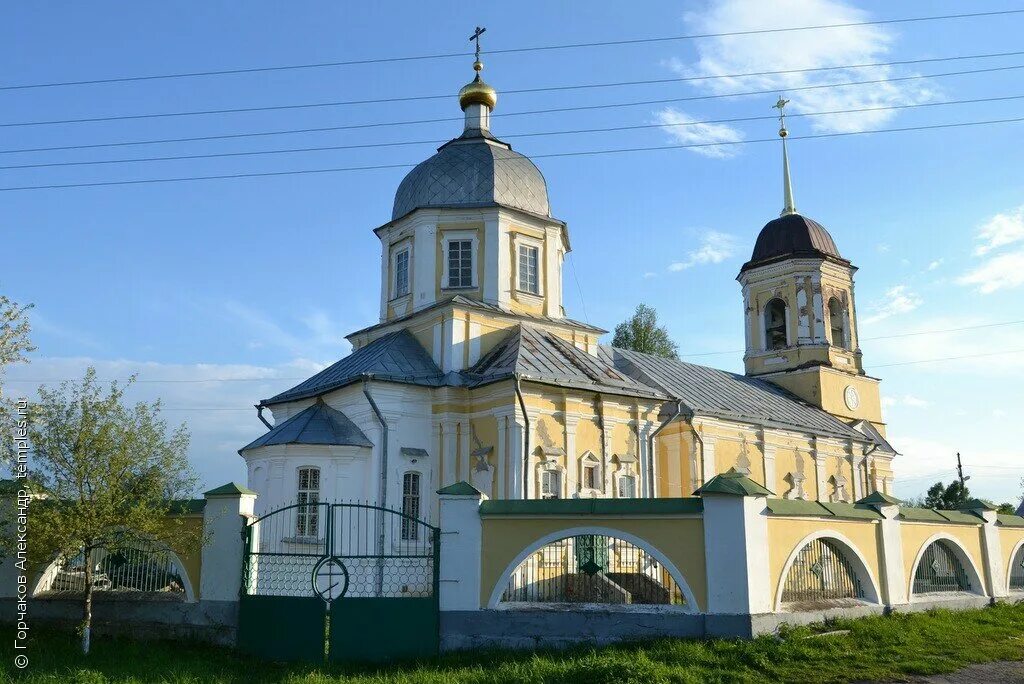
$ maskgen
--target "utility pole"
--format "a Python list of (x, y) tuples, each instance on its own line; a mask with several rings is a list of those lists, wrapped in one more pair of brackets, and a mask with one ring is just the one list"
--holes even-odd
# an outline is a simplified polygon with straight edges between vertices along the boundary
[(957, 452), (957, 469), (958, 475), (962, 489), (965, 489), (965, 482), (970, 479), (970, 476), (964, 476), (963, 472), (963, 468), (961, 460), (961, 456), (959, 452)]

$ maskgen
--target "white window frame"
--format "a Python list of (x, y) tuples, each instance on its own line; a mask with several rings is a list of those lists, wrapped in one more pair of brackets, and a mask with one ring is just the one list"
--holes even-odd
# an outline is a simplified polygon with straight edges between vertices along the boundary
[[(419, 522), (422, 514), (422, 473), (414, 470), (403, 472), (402, 483), (402, 505), (401, 510), (404, 516), (401, 522), (400, 538), (402, 542), (418, 542), (422, 526)], [(407, 480), (415, 477), (415, 487), (416, 491), (411, 493), (407, 491)], [(408, 505), (412, 500), (415, 504), (415, 512), (411, 511)]]
[[(559, 499), (563, 498), (561, 489), (563, 479), (561, 470), (554, 468), (547, 468), (542, 470), (540, 474), (539, 492), (539, 498), (544, 500)], [(548, 478), (553, 481), (554, 487), (549, 486)]]
[[(617, 489), (619, 498), (636, 498), (637, 488), (637, 477), (630, 472), (619, 474), (617, 480)], [(631, 483), (631, 491), (628, 497), (623, 490), (623, 482), (628, 479)]]
[[(412, 290), (412, 253), (411, 246), (407, 244), (396, 247), (393, 249), (391, 261), (391, 300), (397, 299), (410, 295)], [(406, 292), (399, 292), (398, 274), (398, 260), (401, 255), (405, 255), (406, 259)]]
[[(479, 288), (478, 270), (479, 262), (479, 237), (476, 231), (443, 231), (442, 236), (442, 271), (441, 290), (464, 290)], [(460, 242), (467, 241), (471, 242), (471, 266), (470, 270), (471, 284), (454, 286), (450, 285), (449, 249), (450, 242)]]
[[(544, 297), (545, 291), (544, 272), (545, 274), (544, 240), (517, 233), (513, 241), (513, 258), (514, 264), (515, 291), (527, 297)], [(520, 250), (522, 246), (537, 249), (537, 293), (523, 288), (520, 278)]]
[[(296, 484), (297, 488), (296, 503), (300, 505), (296, 512), (296, 536), (302, 538), (319, 538), (321, 528), (319, 522), (320, 510), (319, 506), (321, 490), (321, 469), (316, 466), (301, 466), (296, 469)], [(302, 487), (303, 472), (308, 473), (306, 487)], [(315, 473), (315, 487), (310, 484)]]
[[(604, 492), (604, 464), (600, 458), (590, 451), (586, 451), (580, 458), (579, 468), (579, 488), (581, 492)], [(595, 473), (595, 481), (596, 487), (588, 487), (586, 483), (586, 473), (588, 468), (593, 468)]]

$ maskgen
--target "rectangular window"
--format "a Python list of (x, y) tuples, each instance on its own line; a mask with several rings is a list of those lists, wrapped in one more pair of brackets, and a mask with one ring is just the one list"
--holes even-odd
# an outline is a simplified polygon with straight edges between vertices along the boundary
[(296, 532), (298, 537), (317, 537), (319, 528), (319, 508), (320, 480), (320, 472), (318, 468), (300, 468), (298, 472), (297, 517), (297, 525)]
[(418, 520), (420, 515), (420, 473), (408, 472), (403, 477), (402, 513), (407, 517), (402, 517), (401, 528), (401, 540), (406, 541), (415, 541), (419, 539), (420, 525)]
[(559, 499), (561, 489), (559, 472), (555, 471), (543, 471), (541, 477), (541, 499)]
[(473, 286), (472, 271), (473, 267), (472, 240), (453, 240), (448, 242), (448, 279), (447, 288), (467, 288)]
[(636, 479), (632, 476), (621, 476), (619, 479), (619, 494), (620, 498), (635, 498), (636, 494)]
[(518, 254), (519, 260), (519, 282), (518, 289), (522, 291), (534, 294), (539, 294), (539, 280), (538, 273), (539, 251), (537, 247), (526, 245), (520, 245)]
[(597, 465), (585, 465), (583, 471), (583, 488), (594, 490), (599, 489), (598, 484)]
[(410, 287), (409, 278), (409, 251), (406, 249), (395, 254), (394, 273), (394, 298), (401, 297), (409, 294)]

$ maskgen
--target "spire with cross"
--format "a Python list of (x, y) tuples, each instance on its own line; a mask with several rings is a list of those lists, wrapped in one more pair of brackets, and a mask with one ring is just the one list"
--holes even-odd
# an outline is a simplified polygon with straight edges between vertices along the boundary
[(797, 213), (793, 196), (789, 165), (788, 152), (786, 141), (788, 134), (785, 124), (785, 107), (790, 101), (784, 98), (780, 95), (773, 108), (778, 109), (780, 126), (779, 131), (779, 135), (782, 140), (783, 154), (783, 179), (784, 207), (780, 215), (780, 217)]

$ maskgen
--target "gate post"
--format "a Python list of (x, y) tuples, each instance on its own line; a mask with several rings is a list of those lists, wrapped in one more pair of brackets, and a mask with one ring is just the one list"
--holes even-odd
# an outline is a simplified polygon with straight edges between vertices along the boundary
[(908, 603), (908, 580), (905, 569), (902, 536), (899, 517), (901, 500), (877, 491), (855, 502), (859, 505), (871, 505), (883, 518), (878, 526), (881, 537), (881, 575), (880, 579), (884, 596), (879, 598), (884, 602), (888, 609)]
[(703, 498), (703, 516), (707, 586), (707, 603), (705, 629), (708, 636), (737, 636), (745, 638), (754, 636), (755, 626), (751, 616), (771, 612), (773, 607), (768, 558), (766, 499), (772, 492), (734, 470), (710, 478), (696, 493)]
[(204, 511), (204, 543), (201, 559), (200, 599), (204, 601), (224, 601), (237, 603), (240, 596), (242, 571), (244, 556), (244, 542), (243, 535), (246, 519), (252, 517), (256, 493), (236, 483), (230, 483), (204, 493), (206, 504)]
[(480, 503), (486, 496), (467, 482), (461, 481), (439, 490), (441, 539), (439, 578), (440, 582), (439, 611), (475, 611), (480, 609), (481, 591), (482, 524), (479, 512)]
[(999, 531), (995, 524), (997, 520), (997, 510), (991, 503), (978, 499), (972, 499), (961, 506), (961, 510), (975, 514), (985, 522), (981, 527), (982, 543), (982, 558), (984, 579), (988, 586), (987, 595), (994, 600), (1008, 595), (1008, 583), (1005, 575), (1001, 541)]

